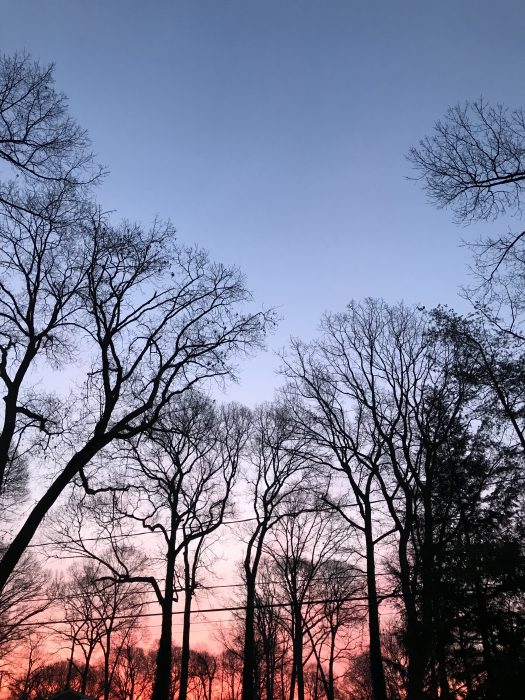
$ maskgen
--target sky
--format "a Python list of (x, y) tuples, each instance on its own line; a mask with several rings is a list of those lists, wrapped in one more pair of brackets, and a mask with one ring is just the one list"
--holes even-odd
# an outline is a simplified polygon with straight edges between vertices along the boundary
[(500, 222), (463, 228), (453, 224), (451, 211), (433, 209), (418, 184), (408, 178), (413, 173), (404, 155), (452, 105), (479, 97), (513, 107), (524, 105), (525, 9), (522, 0), (502, 0), (496, 8), (489, 0), (391, 1), (317, 0), (111, 0), (2, 0), (1, 5), (0, 48), (6, 54), (24, 50), (43, 63), (54, 62), (57, 87), (69, 96), (71, 113), (89, 132), (98, 158), (110, 172), (97, 195), (102, 207), (120, 217), (149, 224), (156, 216), (173, 221), (181, 242), (201, 244), (220, 262), (238, 265), (246, 275), (256, 307), (276, 306), (283, 321), (268, 343), (268, 352), (242, 364), (240, 385), (229, 389), (226, 397), (252, 404), (270, 399), (280, 380), (274, 371), (280, 364), (274, 352), (285, 346), (290, 336), (312, 339), (323, 312), (341, 310), (349, 300), (374, 296), (432, 306), (442, 302), (464, 310), (457, 288), (466, 281), (470, 253), (459, 244), (514, 223)]

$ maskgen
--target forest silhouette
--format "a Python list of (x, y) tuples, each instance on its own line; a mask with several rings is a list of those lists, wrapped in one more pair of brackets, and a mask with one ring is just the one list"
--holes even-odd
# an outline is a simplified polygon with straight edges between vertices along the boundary
[[(261, 349), (278, 320), (276, 310), (256, 306), (241, 270), (212, 260), (205, 250), (179, 242), (172, 223), (157, 220), (149, 227), (129, 221), (117, 222), (96, 203), (106, 175), (93, 154), (88, 135), (69, 114), (67, 99), (55, 86), (52, 69), (21, 53), (0, 59), (0, 377), (3, 394), (0, 422), (0, 693), (11, 700), (47, 700), (65, 689), (100, 700), (337, 700), (502, 700), (521, 697), (525, 686), (524, 403), (525, 232), (509, 232), (471, 245), (473, 277), (463, 293), (472, 311), (462, 316), (446, 306), (430, 309), (368, 297), (323, 315), (315, 340), (292, 339), (281, 355), (281, 385), (273, 400), (252, 408), (220, 401), (218, 388), (237, 378), (238, 364)], [(458, 221), (493, 221), (504, 212), (520, 213), (525, 179), (525, 117), (523, 112), (480, 100), (453, 107), (407, 156), (434, 205), (452, 208)], [(213, 639), (198, 633), (203, 614), (219, 615), (224, 624)], [(218, 576), (221, 556), (229, 573)]]

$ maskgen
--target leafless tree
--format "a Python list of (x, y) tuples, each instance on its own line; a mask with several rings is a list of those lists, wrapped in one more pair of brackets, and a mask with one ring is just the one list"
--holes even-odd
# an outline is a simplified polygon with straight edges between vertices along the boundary
[[(21, 402), (22, 386), (28, 379), (28, 370), (38, 371), (38, 361), (61, 346), (58, 363), (73, 355), (86, 375), (82, 390), (68, 403), (66, 425), (61, 426), (47, 453), (56, 475), (15, 535), (0, 561), (0, 589), (4, 586), (45, 515), (74, 478), (79, 478), (87, 491), (91, 490), (95, 458), (111, 445), (127, 443), (156, 425), (169, 403), (192, 387), (208, 379), (232, 377), (234, 356), (249, 351), (261, 343), (271, 317), (266, 312), (242, 314), (241, 305), (250, 298), (239, 271), (212, 262), (202, 250), (174, 245), (172, 228), (156, 225), (149, 231), (125, 224), (115, 229), (98, 218), (82, 229), (82, 235), (71, 242), (72, 260), (65, 257), (66, 244), (60, 245), (55, 232), (34, 246), (30, 235), (28, 255), (16, 253), (18, 237), (7, 246), (11, 288), (3, 277), (1, 373), (6, 393), (4, 468), (12, 458), (19, 434), (29, 419), (39, 432), (49, 431), (52, 422), (41, 403)], [(48, 260), (44, 266), (38, 264), (43, 255)]]
[[(65, 681), (65, 687), (70, 688), (74, 677), (78, 674), (80, 680), (79, 691), (86, 695), (88, 680), (90, 676), (92, 658), (103, 634), (103, 628), (104, 622), (96, 614), (95, 587), (94, 567), (88, 565), (84, 567), (70, 570), (67, 582), (62, 580), (59, 589), (59, 598), (63, 603), (63, 616), (66, 623), (58, 632), (59, 636), (65, 638), (69, 646), (69, 654), (67, 674)], [(82, 661), (77, 660), (77, 649), (81, 649)]]
[[(335, 700), (337, 691), (338, 683), (337, 665), (346, 661), (355, 649), (355, 641), (360, 635), (360, 630), (366, 618), (366, 608), (363, 603), (364, 583), (361, 572), (346, 559), (342, 558), (333, 558), (320, 566), (310, 595), (315, 599), (316, 603), (308, 607), (305, 626), (313, 653), (316, 660), (316, 672), (319, 684), (322, 688), (327, 700)], [(339, 557), (343, 554), (343, 546), (337, 554)]]
[(114, 678), (113, 695), (117, 700), (145, 700), (149, 697), (153, 683), (155, 670), (155, 655), (154, 650), (146, 650), (129, 639), (122, 650)]
[(520, 233), (509, 232), (475, 242), (470, 246), (474, 254), (474, 262), (473, 266), (474, 282), (463, 289), (463, 293), (475, 310), (476, 322), (472, 325), (478, 325), (479, 336), (484, 336), (485, 344), (500, 346), (507, 345), (505, 349), (517, 354), (521, 352), (525, 338), (525, 230)]
[[(120, 583), (141, 583), (151, 586), (162, 612), (161, 631), (158, 647), (153, 697), (164, 698), (169, 691), (172, 665), (172, 620), (174, 605), (182, 592), (184, 599), (183, 643), (181, 651), (178, 693), (181, 700), (187, 696), (191, 607), (192, 598), (198, 586), (197, 573), (201, 565), (207, 539), (221, 526), (225, 515), (229, 510), (231, 491), (236, 478), (239, 461), (247, 438), (250, 416), (248, 411), (236, 404), (217, 408), (211, 400), (194, 390), (187, 392), (172, 402), (169, 410), (156, 425), (126, 450), (127, 469), (123, 489), (94, 500), (90, 506), (88, 498), (73, 509), (74, 517), (67, 516), (68, 524), (62, 523), (62, 535), (69, 539), (68, 549), (97, 560), (107, 568), (109, 578)], [(130, 548), (117, 547), (127, 533), (122, 527), (139, 526), (152, 535), (159, 533), (162, 564), (157, 574), (154, 562), (148, 562), (147, 557), (137, 560)], [(111, 541), (114, 555), (110, 558), (84, 535), (86, 515), (90, 510), (93, 516), (93, 525)], [(182, 589), (176, 586), (181, 579), (184, 585)]]
[(291, 676), (289, 660), (290, 638), (281, 607), (282, 601), (282, 593), (280, 583), (274, 572), (271, 559), (266, 556), (261, 561), (258, 572), (255, 619), (256, 643), (258, 650), (258, 667), (257, 676), (259, 680), (260, 691), (260, 697), (286, 700), (283, 691), (283, 676)]
[(241, 654), (229, 648), (225, 648), (221, 654), (220, 663), (220, 697), (225, 700), (239, 700), (242, 692), (242, 672), (243, 664)]
[(336, 522), (337, 514), (320, 511), (305, 499), (291, 503), (292, 511), (277, 523), (265, 545), (266, 554), (273, 562), (272, 570), (277, 580), (281, 583), (280, 600), (285, 603), (290, 612), (286, 617), (288, 621), (288, 630), (292, 643), (292, 651), (293, 661), (290, 694), (291, 700), (297, 692), (298, 700), (304, 700), (305, 695), (304, 676), (303, 670), (310, 657), (321, 650), (315, 650), (309, 642), (313, 640), (313, 630), (314, 610), (318, 605), (315, 594), (317, 580), (322, 576), (323, 569), (328, 566), (335, 556), (343, 556), (347, 553), (348, 537), (347, 530), (340, 527), (341, 523)]
[(54, 593), (51, 586), (47, 585), (41, 568), (33, 556), (26, 554), (20, 561), (8, 583), (0, 596), (0, 671), (9, 664), (13, 653), (19, 645), (29, 638), (35, 630), (33, 624), (40, 614), (49, 609), (53, 602)]
[[(522, 109), (511, 110), (501, 105), (493, 105), (481, 100), (450, 108), (443, 120), (437, 122), (431, 135), (426, 137), (415, 147), (411, 148), (408, 157), (413, 164), (432, 202), (440, 206), (453, 206), (458, 222), (467, 222), (478, 219), (493, 219), (505, 213), (520, 213), (525, 182), (525, 115)], [(475, 282), (464, 292), (480, 316), (492, 326), (523, 342), (523, 313), (525, 309), (524, 260), (524, 232), (509, 232), (470, 243), (474, 256), (473, 270)]]
[[(291, 354), (284, 358), (285, 366), (284, 371), (290, 382), (286, 390), (287, 401), (293, 411), (297, 430), (308, 436), (321, 464), (344, 476), (355, 503), (348, 504), (348, 498), (333, 497), (324, 486), (319, 493), (325, 504), (336, 509), (346, 521), (351, 533), (360, 533), (364, 540), (368, 606), (368, 624), (371, 672), (375, 700), (387, 700), (381, 649), (378, 579), (376, 572), (376, 546), (391, 534), (393, 528), (385, 526), (380, 506), (383, 501), (379, 484), (379, 464), (384, 452), (384, 444), (357, 403), (355, 412), (353, 401), (357, 398), (353, 387), (361, 388), (360, 375), (365, 366), (356, 368), (356, 374), (347, 371), (353, 342), (361, 343), (360, 334), (348, 334), (342, 326), (340, 335), (336, 329), (337, 324), (345, 325), (341, 316), (329, 316), (325, 319), (323, 341), (310, 345), (297, 341), (293, 342)], [(346, 387), (348, 375), (351, 379), (352, 387)]]
[[(231, 490), (235, 482), (240, 458), (243, 451), (250, 419), (249, 412), (238, 406), (230, 406), (217, 411), (209, 400), (202, 396), (187, 394), (187, 400), (172, 410), (167, 420), (151, 434), (153, 452), (142, 454), (139, 448), (135, 454), (142, 473), (151, 484), (144, 489), (150, 504), (139, 516), (143, 525), (149, 529), (162, 531), (166, 541), (166, 566), (162, 604), (163, 623), (158, 655), (158, 665), (154, 691), (159, 698), (163, 697), (163, 669), (172, 665), (165, 650), (171, 641), (172, 609), (177, 577), (176, 568), (177, 560), (182, 557), (182, 573), (184, 600), (183, 637), (181, 657), (179, 700), (187, 698), (190, 656), (190, 633), (191, 603), (198, 584), (197, 573), (201, 565), (206, 539), (219, 528), (230, 507)], [(154, 481), (160, 492), (156, 494), (152, 488)]]
[(307, 462), (298, 445), (290, 417), (285, 410), (276, 405), (264, 405), (256, 411), (253, 424), (249, 458), (250, 468), (247, 478), (250, 489), (250, 505), (253, 510), (255, 524), (249, 533), (243, 560), (243, 575), (246, 588), (246, 606), (244, 626), (242, 700), (253, 700), (256, 696), (257, 683), (256, 679), (257, 663), (255, 621), (255, 610), (257, 595), (257, 577), (266, 538), (271, 529), (286, 514), (286, 506), (301, 489), (301, 482)]
[[(92, 563), (87, 563), (82, 566), (70, 569), (68, 577), (61, 584), (57, 596), (61, 602), (62, 615), (68, 624), (59, 632), (70, 643), (70, 652), (66, 684), (68, 688), (75, 668), (81, 679), (80, 692), (86, 694), (89, 675), (94, 655), (98, 650), (102, 656), (103, 694), (104, 700), (109, 698), (116, 668), (144, 607), (143, 597), (127, 584), (104, 580), (107, 571)], [(82, 661), (79, 665), (76, 661), (76, 651), (79, 647), (82, 653)]]
[(2, 385), (4, 406), (0, 435), (0, 494), (4, 507), (4, 520), (7, 515), (6, 507), (22, 498), (28, 474), (29, 456), (41, 457), (51, 437), (61, 431), (61, 406), (56, 394), (36, 388), (30, 376), (35, 371), (45, 371), (45, 365), (57, 369), (62, 368), (73, 358), (73, 324), (78, 321), (82, 303), (79, 295), (85, 284), (89, 265), (86, 241), (78, 227), (55, 223), (52, 219), (64, 205), (61, 201), (48, 205), (49, 218), (43, 219), (33, 214), (5, 208), (0, 213), (0, 380)]
[[(0, 179), (0, 203), (10, 208), (15, 207), (22, 211), (37, 211), (30, 206), (37, 201), (23, 196), (21, 190), (32, 191), (43, 188), (50, 192), (80, 196), (82, 187), (94, 183), (100, 178), (101, 169), (96, 165), (87, 134), (68, 113), (67, 98), (54, 88), (53, 65), (42, 66), (25, 54), (16, 54), (12, 56), (0, 55), (0, 160), (6, 167), (7, 173), (15, 177), (5, 181)], [(43, 209), (38, 214), (46, 214)]]
[(205, 650), (197, 650), (192, 653), (190, 660), (190, 676), (192, 680), (191, 697), (197, 700), (213, 700), (215, 683), (219, 667), (219, 662), (216, 656)]
[[(8, 687), (12, 698), (18, 700), (27, 700), (30, 698), (34, 698), (39, 689), (39, 684), (42, 679), (42, 673), (45, 667), (45, 660), (44, 643), (43, 634), (33, 631), (24, 642), (24, 657), (22, 662), (17, 665), (17, 669), (11, 671)], [(54, 674), (55, 678), (60, 674)]]
[(525, 116), (522, 109), (509, 110), (501, 105), (492, 105), (480, 99), (474, 102), (449, 108), (443, 120), (436, 122), (432, 135), (421, 140), (419, 145), (410, 149), (408, 157), (417, 170), (432, 201), (439, 206), (453, 206), (458, 220), (493, 219), (505, 210), (519, 210), (525, 179)]
[[(463, 412), (469, 404), (471, 391), (465, 378), (468, 374), (468, 358), (457, 345), (442, 344), (429, 333), (428, 319), (424, 314), (401, 305), (391, 307), (381, 301), (368, 300), (361, 304), (351, 303), (343, 313), (325, 316), (322, 339), (313, 349), (296, 343), (294, 370), (301, 383), (295, 385), (311, 405), (314, 401), (318, 412), (317, 435), (325, 445), (332, 444), (337, 460), (336, 466), (348, 476), (364, 522), (363, 528), (367, 545), (369, 624), (375, 614), (369, 603), (374, 600), (375, 570), (370, 571), (374, 541), (372, 528), (367, 525), (371, 506), (370, 495), (359, 486), (364, 474), (366, 484), (373, 480), (395, 531), (399, 579), (406, 623), (406, 641), (408, 653), (408, 696), (421, 697), (428, 667), (434, 653), (435, 605), (434, 595), (439, 579), (437, 563), (437, 532), (434, 514), (434, 491), (446, 444), (454, 437)], [(380, 646), (379, 627), (370, 630), (370, 654), (372, 685), (377, 693), (373, 638)]]

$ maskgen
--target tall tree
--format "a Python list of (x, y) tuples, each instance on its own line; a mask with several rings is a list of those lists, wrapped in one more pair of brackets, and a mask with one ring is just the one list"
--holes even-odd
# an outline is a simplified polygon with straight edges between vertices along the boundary
[[(102, 676), (104, 700), (108, 700), (112, 689), (113, 677), (122, 652), (132, 632), (137, 626), (138, 620), (144, 607), (143, 596), (128, 585), (105, 580), (106, 571), (100, 566), (89, 562), (80, 567), (71, 568), (66, 579), (61, 582), (57, 596), (62, 609), (59, 614), (68, 622), (59, 633), (69, 641), (70, 649), (66, 687), (69, 687), (76, 668), (81, 679), (80, 692), (86, 693), (92, 663), (97, 650), (102, 656)], [(82, 655), (81, 663), (77, 662), (76, 649), (81, 649)]]
[[(16, 437), (28, 420), (48, 427), (50, 416), (19, 401), (20, 390), (30, 368), (37, 371), (37, 359), (62, 347), (57, 356), (60, 363), (73, 354), (85, 373), (85, 384), (67, 408), (67, 420), (53, 442), (53, 471), (56, 475), (37, 502), (0, 559), (0, 589), (4, 586), (42, 520), (70, 482), (78, 476), (89, 491), (89, 464), (111, 444), (124, 444), (154, 427), (170, 402), (204, 379), (233, 376), (233, 357), (261, 344), (269, 318), (266, 313), (242, 314), (239, 309), (249, 296), (239, 271), (212, 263), (203, 251), (174, 245), (172, 228), (155, 226), (147, 232), (136, 226), (112, 227), (97, 219), (82, 231), (82, 238), (71, 243), (74, 253), (72, 262), (64, 259), (64, 248), (54, 230), (35, 247), (30, 236), (27, 254), (17, 235), (1, 251), (8, 256), (9, 278), (3, 278), (2, 347), (0, 370), (6, 391), (6, 446), (2, 468), (11, 460)], [(83, 353), (76, 353), (74, 337), (82, 336)], [(42, 255), (49, 256), (45, 265), (38, 263)]]
[(346, 529), (341, 528), (335, 512), (329, 513), (314, 508), (306, 501), (302, 503), (297, 501), (291, 503), (292, 512), (285, 515), (275, 526), (265, 546), (266, 555), (273, 561), (273, 573), (281, 585), (280, 599), (290, 611), (288, 618), (293, 660), (290, 694), (290, 700), (297, 696), (298, 700), (305, 700), (304, 666), (315, 651), (309, 643), (313, 639), (311, 626), (313, 609), (317, 604), (315, 598), (316, 584), (323, 571), (337, 554), (344, 556), (348, 543), (348, 535)]
[(301, 489), (301, 482), (307, 462), (297, 443), (292, 421), (287, 411), (276, 405), (264, 405), (255, 412), (249, 449), (249, 459), (250, 467), (247, 478), (250, 489), (250, 503), (255, 523), (248, 535), (243, 558), (243, 573), (246, 590), (243, 653), (242, 700), (254, 700), (257, 696), (257, 657), (255, 624), (256, 618), (255, 609), (257, 597), (257, 577), (264, 550), (265, 539), (272, 528), (285, 514), (287, 505)]
[(4, 589), (0, 598), (0, 676), (12, 660), (12, 655), (20, 645), (30, 638), (34, 628), (33, 623), (37, 620), (39, 615), (49, 609), (53, 603), (54, 593), (52, 586), (47, 585), (44, 579), (42, 570), (34, 556), (26, 554), (21, 560), (9, 582)]
[[(409, 660), (407, 694), (414, 699), (423, 697), (428, 666), (433, 663), (434, 597), (437, 572), (433, 494), (441, 465), (441, 450), (454, 433), (456, 422), (469, 405), (473, 389), (465, 378), (468, 374), (470, 355), (460, 344), (441, 343), (439, 338), (431, 335), (429, 319), (424, 314), (401, 305), (390, 306), (379, 300), (367, 300), (361, 304), (351, 303), (343, 313), (327, 315), (322, 323), (323, 336), (314, 347), (295, 343), (293, 363), (288, 363), (287, 373), (295, 383), (293, 387), (307, 402), (301, 423), (324, 448), (329, 447), (337, 459), (334, 466), (347, 475), (360, 511), (363, 524), (352, 522), (364, 532), (367, 557), (370, 640), (370, 659), (374, 689), (382, 687), (380, 644), (374, 552), (375, 544), (389, 534), (388, 528), (374, 536), (371, 495), (374, 491), (386, 505), (396, 537), (398, 571), (406, 625), (406, 642)], [(417, 553), (417, 567), (412, 557)]]
[[(353, 343), (362, 343), (360, 334), (348, 334), (344, 328), (344, 315), (336, 315), (325, 318), (322, 340), (311, 345), (293, 340), (291, 352), (285, 359), (284, 371), (290, 383), (286, 391), (287, 399), (293, 413), (297, 432), (304, 434), (311, 443), (320, 464), (345, 476), (356, 507), (349, 511), (341, 506), (339, 499), (327, 498), (326, 487), (321, 490), (325, 501), (338, 510), (353, 531), (360, 533), (364, 541), (368, 606), (369, 660), (374, 700), (386, 700), (386, 689), (381, 647), (378, 581), (376, 571), (376, 546), (391, 533), (391, 527), (383, 527), (380, 511), (375, 504), (382, 501), (378, 482), (380, 462), (384, 453), (384, 444), (359, 405), (360, 378), (364, 368), (357, 365), (353, 373), (345, 370), (352, 367)], [(336, 329), (340, 323), (341, 333)]]
[[(165, 698), (169, 692), (172, 666), (172, 626), (174, 605), (179, 599), (179, 591), (184, 593), (183, 641), (180, 663), (179, 697), (183, 700), (187, 696), (188, 681), (191, 602), (197, 585), (196, 577), (206, 539), (220, 527), (230, 507), (231, 491), (236, 479), (239, 462), (248, 434), (249, 412), (236, 404), (217, 409), (210, 399), (194, 390), (187, 392), (171, 404), (170, 409), (157, 424), (125, 452), (126, 468), (120, 490), (114, 491), (106, 498), (95, 499), (90, 505), (84, 500), (83, 508), (73, 508), (74, 518), (67, 516), (67, 524), (63, 520), (62, 531), (69, 543), (68, 548), (99, 561), (106, 567), (110, 579), (122, 583), (144, 583), (151, 586), (161, 610), (161, 630), (157, 652), (153, 698)], [(120, 551), (116, 545), (128, 531), (135, 532), (132, 525), (138, 525), (153, 536), (158, 533), (163, 553), (163, 565), (157, 573), (154, 563), (143, 557), (139, 562), (130, 548)], [(94, 526), (111, 540), (114, 550), (112, 558), (83, 536), (86, 518), (86, 507), (91, 509)], [(176, 588), (180, 579), (185, 584), (181, 590)]]
[(337, 666), (348, 660), (352, 645), (361, 633), (362, 626), (365, 621), (365, 607), (363, 603), (364, 585), (362, 574), (356, 567), (349, 563), (348, 558), (342, 558), (346, 546), (337, 551), (335, 557), (325, 562), (316, 575), (311, 595), (315, 601), (308, 609), (305, 625), (313, 653), (316, 660), (316, 674), (327, 700), (335, 700), (337, 693), (337, 683), (338, 679)]

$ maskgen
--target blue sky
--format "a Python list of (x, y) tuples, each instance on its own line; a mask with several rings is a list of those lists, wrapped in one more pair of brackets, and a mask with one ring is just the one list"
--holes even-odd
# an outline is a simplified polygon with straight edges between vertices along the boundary
[[(525, 105), (525, 7), (522, 1), (452, 0), (363, 2), (327, 0), (200, 0), (141, 2), (134, 0), (21, 0), (1, 3), (0, 48), (7, 53), (24, 49), (43, 62), (55, 61), (57, 86), (69, 96), (72, 114), (88, 129), (99, 158), (111, 172), (98, 194), (101, 204), (117, 216), (149, 223), (156, 215), (173, 220), (183, 242), (197, 242), (223, 262), (237, 264), (246, 274), (257, 304), (278, 306), (284, 321), (268, 343), (272, 351), (285, 345), (290, 335), (312, 338), (323, 310), (340, 310), (348, 300), (369, 295), (430, 305), (442, 302), (464, 308), (456, 290), (467, 278), (468, 252), (458, 241), (518, 225), (514, 222), (457, 228), (450, 212), (433, 210), (417, 184), (407, 179), (411, 170), (404, 156), (410, 145), (427, 133), (449, 105), (479, 97), (513, 106)], [(279, 363), (270, 352), (244, 365), (240, 384), (227, 395), (252, 404), (271, 397), (278, 380), (272, 372)]]

